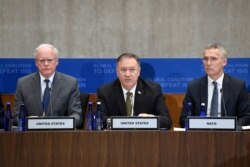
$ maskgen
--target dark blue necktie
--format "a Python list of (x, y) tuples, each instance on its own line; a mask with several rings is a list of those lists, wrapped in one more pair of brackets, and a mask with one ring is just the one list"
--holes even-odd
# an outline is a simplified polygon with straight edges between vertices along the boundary
[(45, 79), (44, 82), (46, 82), (46, 87), (44, 91), (43, 98), (43, 108), (45, 112), (45, 114), (48, 110), (49, 103), (50, 99), (50, 91), (49, 84), (50, 80), (49, 79)]
[(213, 80), (214, 88), (211, 104), (211, 110), (210, 115), (213, 116), (218, 116), (218, 92), (217, 83), (218, 82), (214, 81)]

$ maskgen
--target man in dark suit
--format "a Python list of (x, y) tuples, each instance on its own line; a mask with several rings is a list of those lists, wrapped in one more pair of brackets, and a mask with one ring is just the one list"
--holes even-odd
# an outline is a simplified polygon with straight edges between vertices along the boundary
[[(139, 59), (136, 55), (129, 53), (124, 53), (117, 58), (116, 71), (118, 78), (114, 81), (110, 83), (102, 85), (98, 90), (97, 94), (98, 96), (98, 101), (101, 102), (104, 119), (111, 116), (159, 116), (160, 120), (160, 127), (169, 129), (171, 127), (172, 123), (167, 107), (165, 105), (160, 85), (154, 82), (146, 81), (139, 77), (141, 68)], [(125, 102), (127, 98), (127, 92), (131, 92), (132, 109), (131, 113), (127, 113), (127, 109), (128, 107)]]
[[(183, 103), (183, 107), (179, 122), (182, 128), (183, 126), (184, 128), (187, 115), (186, 107), (187, 109), (187, 103), (192, 103), (192, 110), (190, 114), (194, 116), (200, 116), (201, 103), (206, 103), (206, 116), (236, 116), (238, 121), (238, 125), (242, 126), (250, 124), (250, 101), (248, 92), (245, 86), (245, 82), (238, 79), (232, 77), (224, 73), (224, 67), (227, 63), (227, 53), (225, 49), (219, 44), (214, 44), (205, 48), (203, 53), (203, 57), (202, 61), (207, 75), (206, 75), (201, 78), (191, 81), (188, 85), (187, 91)], [(216, 101), (218, 107), (213, 108), (213, 93), (217, 86), (218, 90), (216, 94), (218, 94), (218, 98)], [(214, 110), (216, 111), (216, 115), (214, 115)], [(216, 82), (216, 87), (214, 83), (214, 82)]]
[[(53, 45), (49, 44), (41, 44), (34, 50), (35, 62), (39, 71), (23, 77), (18, 80), (16, 92), (15, 96), (14, 113), (14, 123), (18, 124), (17, 123), (18, 115), (21, 103), (24, 103), (27, 112), (27, 116), (71, 116), (75, 117), (77, 127), (80, 127), (82, 122), (82, 112), (80, 98), (80, 94), (77, 80), (74, 78), (56, 71), (56, 68), (59, 62), (59, 52)], [(43, 101), (45, 101), (43, 97), (47, 84), (44, 80), (49, 79), (48, 83), (50, 98), (49, 96), (47, 108)]]

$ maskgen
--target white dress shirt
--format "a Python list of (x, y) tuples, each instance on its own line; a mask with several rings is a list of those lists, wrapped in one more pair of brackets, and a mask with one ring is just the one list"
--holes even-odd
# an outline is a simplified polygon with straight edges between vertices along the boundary
[[(216, 80), (211, 79), (208, 75), (208, 97), (207, 112), (207, 116), (210, 116), (211, 108), (211, 103), (213, 94), (214, 86), (213, 81), (214, 81)], [(224, 72), (216, 81), (217, 82), (218, 94), (218, 116), (221, 116), (221, 97), (222, 83), (223, 85)]]
[(135, 115), (134, 114), (134, 101), (135, 97), (134, 99), (135, 95), (136, 86), (137, 86), (136, 84), (132, 89), (128, 91), (129, 90), (127, 90), (123, 87), (122, 87), (124, 98), (124, 99), (126, 102), (127, 94), (125, 93), (130, 92), (132, 93), (131, 99), (131, 104), (132, 102), (131, 106), (132, 104), (132, 109), (131, 116)]

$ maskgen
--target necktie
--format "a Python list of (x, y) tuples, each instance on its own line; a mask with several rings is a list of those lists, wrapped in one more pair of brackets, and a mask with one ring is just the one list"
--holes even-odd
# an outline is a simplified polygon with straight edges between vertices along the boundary
[(43, 107), (45, 112), (49, 111), (48, 110), (49, 103), (50, 99), (50, 91), (49, 84), (50, 80), (49, 79), (45, 79), (44, 82), (46, 82), (46, 87), (44, 91), (43, 98)]
[(127, 92), (126, 95), (127, 95), (126, 100), (126, 106), (127, 112), (127, 116), (131, 116), (132, 110), (132, 106), (131, 99), (132, 93), (131, 92)]
[(211, 111), (210, 115), (213, 116), (218, 116), (218, 93), (217, 82), (215, 81), (213, 81), (214, 87), (213, 95), (211, 105)]

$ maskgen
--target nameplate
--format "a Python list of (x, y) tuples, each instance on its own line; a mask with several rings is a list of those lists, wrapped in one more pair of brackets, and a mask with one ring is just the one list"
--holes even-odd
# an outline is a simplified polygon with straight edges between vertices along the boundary
[(74, 130), (75, 128), (75, 118), (73, 117), (27, 117), (27, 130), (29, 131), (46, 130)]
[(203, 117), (189, 116), (188, 119), (188, 130), (236, 130), (237, 118), (235, 117)]
[(111, 129), (114, 130), (155, 130), (159, 129), (159, 118), (157, 117), (124, 117), (114, 116), (116, 117), (111, 117)]

